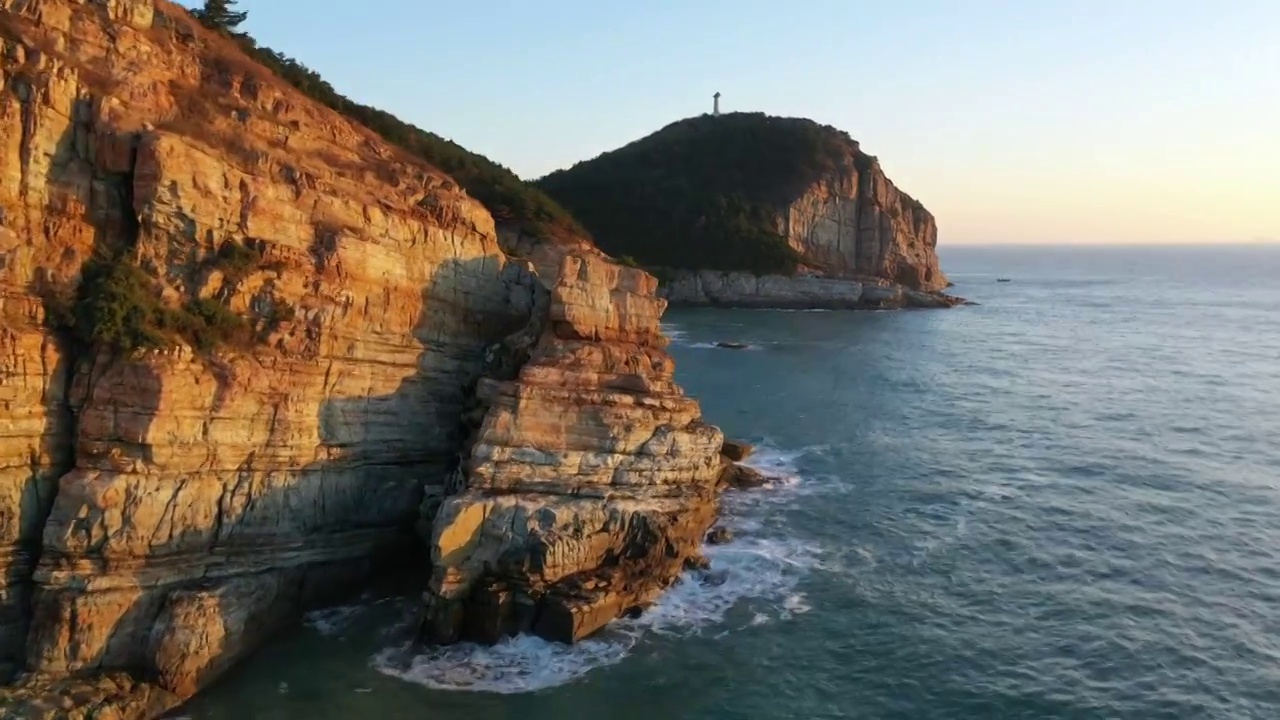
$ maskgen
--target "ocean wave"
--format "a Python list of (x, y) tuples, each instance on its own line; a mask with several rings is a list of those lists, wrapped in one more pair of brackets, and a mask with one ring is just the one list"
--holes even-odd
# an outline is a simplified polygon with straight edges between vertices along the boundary
[(714, 342), (696, 342), (688, 343), (685, 347), (700, 349), (732, 349), (736, 351), (758, 351), (762, 349), (762, 345), (758, 343), (749, 344), (745, 347), (735, 348), (725, 348)]
[[(570, 647), (529, 636), (510, 637), (491, 647), (467, 643), (427, 650), (408, 643), (387, 648), (371, 657), (371, 667), (387, 675), (434, 689), (510, 694), (531, 692), (572, 682), (592, 671), (622, 662), (646, 636), (689, 637), (713, 631), (719, 635), (766, 623), (789, 620), (810, 610), (804, 595), (795, 590), (808, 571), (821, 566), (817, 551), (798, 540), (779, 534), (776, 524), (765, 523), (760, 502), (803, 485), (797, 461), (813, 448), (791, 451), (761, 443), (748, 464), (781, 480), (774, 488), (726, 494), (719, 523), (735, 531), (734, 542), (703, 548), (711, 570), (687, 573), (640, 617), (616, 621), (598, 635)], [(744, 602), (749, 605), (750, 614), (741, 621), (727, 627), (730, 611)]]
[(423, 651), (421, 647), (408, 644), (382, 650), (371, 659), (371, 668), (390, 676), (437, 690), (467, 691), (512, 694), (531, 692), (567, 683), (594, 669), (617, 663), (624, 659), (636, 641), (636, 637), (610, 629), (602, 635), (568, 646), (525, 635), (505, 639), (494, 646), (482, 646), (466, 643)]
[[(370, 666), (386, 675), (434, 689), (512, 694), (531, 692), (572, 682), (594, 670), (622, 662), (648, 634), (670, 637), (691, 637), (711, 630), (730, 631), (777, 620), (787, 620), (810, 609), (794, 589), (806, 570), (816, 565), (816, 557), (799, 543), (777, 538), (747, 538), (705, 549), (712, 568), (704, 573), (687, 573), (639, 618), (614, 622), (603, 633), (571, 646), (523, 635), (505, 639), (493, 647), (467, 643), (425, 650), (411, 643), (386, 648), (373, 656)], [(743, 601), (751, 601), (754, 609), (751, 619), (736, 627), (723, 627), (729, 611)]]

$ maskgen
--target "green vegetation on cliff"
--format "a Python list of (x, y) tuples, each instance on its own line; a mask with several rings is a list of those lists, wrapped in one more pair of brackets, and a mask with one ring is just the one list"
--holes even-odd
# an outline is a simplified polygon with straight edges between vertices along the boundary
[(758, 273), (793, 273), (800, 259), (778, 230), (778, 211), (804, 187), (853, 163), (863, 164), (871, 160), (845, 132), (804, 119), (771, 117), (760, 113), (735, 113), (718, 116), (705, 115), (678, 121), (642, 139), (539, 180), (537, 184), (570, 211), (586, 226), (602, 249), (614, 255), (633, 257), (644, 265), (696, 269), (743, 270)]
[[(252, 345), (259, 339), (293, 317), (294, 309), (283, 303), (273, 308), (272, 315), (259, 324), (230, 310), (224, 297), (192, 297), (176, 307), (162, 299), (161, 288), (153, 273), (136, 263), (132, 247), (112, 249), (98, 248), (81, 268), (79, 282), (73, 287), (40, 287), (46, 325), (81, 348), (104, 350), (125, 355), (138, 351), (170, 348), (180, 339), (201, 352)], [(233, 242), (224, 242), (216, 254), (204, 260), (200, 273), (221, 272), (224, 286), (233, 287), (249, 273), (267, 268), (258, 250)]]
[(298, 60), (259, 44), (249, 35), (234, 31), (234, 27), (245, 19), (237, 12), (229, 25), (225, 18), (227, 2), (207, 3), (204, 9), (193, 11), (193, 15), (209, 28), (225, 33), (239, 44), (245, 53), (299, 91), (316, 101), (377, 133), (387, 141), (449, 174), (466, 192), (484, 205), (494, 217), (498, 225), (517, 228), (521, 233), (542, 241), (586, 237), (586, 232), (567, 211), (534, 185), (525, 182), (507, 168), (440, 136), (412, 125), (385, 111), (353, 101), (340, 93), (321, 76)]

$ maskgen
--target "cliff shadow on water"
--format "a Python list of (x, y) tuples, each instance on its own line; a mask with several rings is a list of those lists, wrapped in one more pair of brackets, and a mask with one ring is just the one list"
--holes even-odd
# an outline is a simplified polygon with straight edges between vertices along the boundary
[[(290, 442), (299, 439), (290, 414), (308, 403), (283, 384), (265, 394), (252, 386), (252, 374), (275, 371), (274, 358), (197, 356), (184, 349), (94, 363), (80, 362), (69, 384), (76, 422), (61, 451), (75, 456), (57, 482), (60, 491), (48, 510), (36, 502), (26, 523), (43, 526), (43, 552), (35, 575), (25, 667), (35, 675), (11, 697), (18, 703), (81, 691), (88, 707), (123, 709), (140, 718), (157, 714), (187, 698), (307, 611), (358, 594), (377, 571), (420, 568), (421, 548), (414, 533), (426, 488), (436, 495), (456, 463), (463, 437), (462, 413), (475, 386), (486, 347), (528, 319), (483, 317), (467, 307), (477, 276), (499, 283), (492, 257), (444, 261), (423, 291), (413, 335), (419, 348), (412, 369), (389, 394), (345, 394), (344, 388), (370, 386), (354, 374), (343, 378), (333, 362), (312, 358), (311, 367), (324, 375), (325, 398), (313, 407), (318, 439), (309, 462), (291, 465)], [(266, 442), (237, 447), (232, 440), (247, 397), (251, 405), (270, 418)], [(326, 340), (332, 355), (359, 356), (361, 344), (377, 339), (332, 337)], [(112, 674), (126, 670), (138, 684), (127, 688)], [(207, 413), (192, 414), (192, 395)], [(466, 341), (457, 337), (460, 326), (469, 329)]]

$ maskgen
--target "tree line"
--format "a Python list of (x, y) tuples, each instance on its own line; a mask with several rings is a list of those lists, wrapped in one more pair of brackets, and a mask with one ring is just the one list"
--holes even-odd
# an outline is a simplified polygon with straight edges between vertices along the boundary
[(224, 33), (236, 41), (246, 53), (304, 94), (381, 135), (385, 140), (402, 148), (452, 176), (470, 195), (486, 206), (499, 225), (517, 228), (524, 234), (545, 242), (562, 235), (586, 236), (586, 232), (573, 216), (538, 188), (524, 181), (507, 168), (442, 137), (405, 122), (388, 112), (356, 102), (344, 96), (315, 71), (296, 59), (259, 44), (239, 28), (247, 19), (247, 12), (237, 10), (236, 0), (206, 0), (203, 6), (191, 12), (205, 26)]

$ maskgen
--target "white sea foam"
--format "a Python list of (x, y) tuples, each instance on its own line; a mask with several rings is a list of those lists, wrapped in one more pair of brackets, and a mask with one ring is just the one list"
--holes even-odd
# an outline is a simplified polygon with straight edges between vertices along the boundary
[[(447, 647), (426, 649), (410, 644), (385, 648), (371, 659), (371, 667), (387, 675), (435, 689), (509, 694), (531, 692), (568, 683), (594, 670), (622, 662), (646, 636), (683, 637), (705, 634), (712, 639), (736, 630), (794, 618), (810, 609), (804, 595), (795, 590), (803, 575), (820, 564), (817, 552), (798, 540), (779, 535), (777, 523), (765, 523), (763, 503), (778, 500), (802, 483), (796, 461), (808, 450), (786, 451), (762, 443), (748, 464), (779, 479), (774, 488), (726, 494), (720, 523), (733, 529), (737, 538), (731, 543), (703, 548), (711, 564), (710, 571), (687, 573), (640, 617), (617, 621), (600, 634), (570, 647), (529, 636), (509, 638), (492, 647), (465, 643)], [(744, 603), (749, 612), (730, 621), (732, 609)]]
[(798, 463), (799, 459), (809, 453), (819, 452), (823, 449), (819, 447), (804, 448), (799, 450), (786, 450), (778, 448), (768, 443), (762, 443), (756, 446), (752, 454), (742, 464), (749, 466), (777, 480), (776, 485), (790, 486), (798, 484), (801, 479)]
[(427, 650), (407, 645), (383, 650), (372, 658), (372, 667), (385, 674), (434, 689), (475, 691), (508, 694), (530, 692), (567, 683), (593, 669), (620, 662), (637, 640), (634, 636), (610, 630), (607, 637), (592, 638), (569, 647), (530, 636), (509, 638), (489, 648), (467, 643)]
[(325, 608), (307, 613), (304, 617), (304, 624), (318, 632), (322, 635), (331, 637), (338, 636), (367, 608), (367, 604), (350, 605)]
[(787, 597), (783, 603), (783, 615), (786, 619), (793, 615), (803, 614), (809, 612), (812, 608), (807, 601), (807, 597), (802, 593), (795, 593)]

